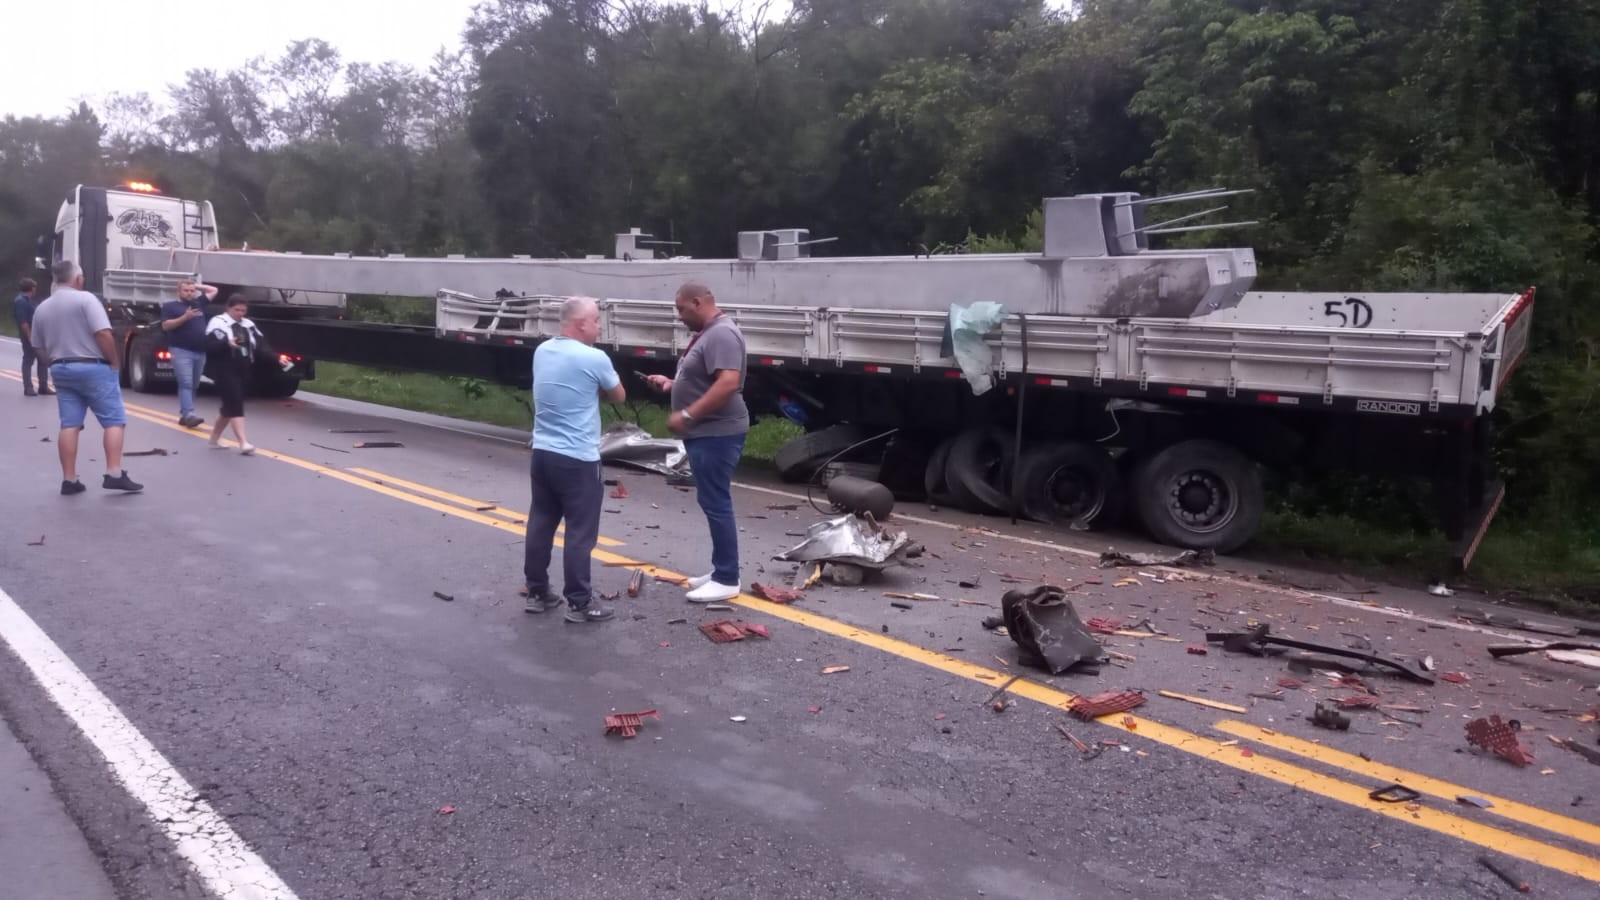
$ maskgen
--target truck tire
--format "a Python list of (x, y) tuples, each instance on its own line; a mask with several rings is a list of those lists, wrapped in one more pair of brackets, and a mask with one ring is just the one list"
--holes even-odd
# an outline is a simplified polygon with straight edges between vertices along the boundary
[(998, 427), (981, 427), (967, 430), (956, 437), (951, 446), (945, 469), (947, 484), (958, 502), (969, 511), (979, 513), (1004, 513), (1010, 510), (1009, 482), (1013, 442), (1011, 436)]
[(949, 489), (947, 478), (947, 464), (951, 448), (955, 439), (950, 438), (941, 442), (929, 458), (924, 474), (924, 489), (926, 502), (931, 505), (952, 507), (959, 505)]
[(1112, 519), (1121, 487), (1117, 466), (1107, 453), (1094, 445), (1082, 442), (1051, 442), (1033, 446), (1023, 450), (1014, 484), (1014, 501), (1021, 514), (1031, 520), (1049, 524), (1079, 527), (1103, 526)]
[(821, 465), (834, 455), (871, 436), (863, 427), (849, 424), (839, 424), (800, 436), (788, 442), (775, 453), (773, 460), (781, 478), (785, 481), (803, 483), (812, 479)]
[(297, 392), (301, 379), (292, 377), (279, 377), (268, 380), (257, 380), (253, 386), (253, 391), (258, 397), (274, 399), (285, 399), (293, 396)]
[(138, 393), (154, 393), (157, 388), (155, 376), (155, 347), (153, 342), (135, 337), (129, 342), (126, 352), (127, 358), (125, 364), (125, 384), (132, 391)]
[(1185, 440), (1161, 450), (1135, 467), (1133, 506), (1148, 535), (1162, 543), (1187, 549), (1210, 549), (1224, 554), (1239, 549), (1255, 536), (1264, 510), (1264, 490), (1259, 466), (1234, 448), (1214, 440)]

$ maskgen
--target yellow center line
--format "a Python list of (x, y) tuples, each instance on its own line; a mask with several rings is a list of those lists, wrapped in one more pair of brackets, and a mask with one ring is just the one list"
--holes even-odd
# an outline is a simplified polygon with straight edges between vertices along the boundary
[[(1405, 804), (1388, 804), (1369, 799), (1369, 789), (1283, 760), (1229, 746), (1190, 731), (1140, 717), (1112, 715), (1099, 720), (1123, 736), (1143, 738), (1201, 758), (1363, 810), (1554, 869), (1593, 882), (1600, 883), (1600, 859), (1433, 808), (1407, 809)], [(731, 603), (859, 644), (953, 675), (996, 687), (1007, 674), (815, 613), (741, 594)], [(480, 513), (388, 487), (358, 476), (273, 451), (257, 450), (260, 455), (442, 513), (520, 535), (524, 529)], [(1008, 688), (1010, 693), (1059, 709), (1067, 709), (1075, 695), (1030, 680), (1018, 680)], [(672, 578), (684, 577), (679, 573), (596, 548), (592, 557), (606, 563), (627, 565)], [(128, 405), (136, 418), (199, 438), (204, 436), (170, 421), (164, 413)], [(1562, 817), (1547, 813), (1548, 818), (1530, 816), (1516, 821), (1570, 836), (1573, 832), (1559, 825)], [(1405, 772), (1412, 780), (1426, 777)], [(1266, 736), (1250, 735), (1253, 741)], [(1388, 768), (1394, 774), (1405, 770)]]
[(1423, 793), (1453, 802), (1460, 795), (1476, 795), (1494, 804), (1485, 812), (1600, 846), (1600, 826), (1554, 813), (1543, 809), (1374, 761), (1369, 761), (1359, 756), (1236, 720), (1222, 720), (1214, 726), (1218, 731), (1311, 759), (1323, 764), (1369, 777), (1380, 783), (1398, 783)]
[[(518, 525), (525, 524), (526, 514), (482, 501), (472, 499), (394, 476), (360, 467), (349, 467), (346, 471), (352, 472), (382, 484), (390, 484), (412, 492), (463, 505), (475, 511), (507, 519)], [(597, 542), (602, 546), (623, 546), (624, 542), (600, 535)], [(565, 530), (558, 528), (558, 533)]]

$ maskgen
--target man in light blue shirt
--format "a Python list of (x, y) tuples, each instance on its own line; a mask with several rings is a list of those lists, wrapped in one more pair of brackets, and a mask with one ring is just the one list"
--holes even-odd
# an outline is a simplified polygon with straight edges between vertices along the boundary
[(591, 587), (591, 554), (597, 541), (603, 494), (599, 446), (601, 431), (599, 400), (617, 403), (625, 400), (625, 391), (608, 356), (593, 346), (600, 334), (600, 314), (596, 300), (576, 296), (565, 301), (561, 312), (562, 334), (541, 344), (534, 353), (533, 371), (534, 420), (531, 471), (532, 501), (525, 534), (525, 582), (528, 594), (525, 610), (539, 614), (560, 607), (562, 599), (551, 594), (548, 571), (556, 528), (565, 519), (563, 563), (566, 622), (581, 623), (608, 621), (614, 614), (593, 599)]

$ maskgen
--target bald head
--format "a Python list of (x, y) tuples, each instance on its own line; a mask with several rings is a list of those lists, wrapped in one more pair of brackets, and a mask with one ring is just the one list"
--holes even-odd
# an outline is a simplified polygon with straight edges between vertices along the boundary
[(687, 282), (678, 289), (674, 302), (680, 318), (692, 331), (702, 331), (719, 313), (713, 293), (706, 285), (696, 282)]
[(568, 298), (562, 305), (560, 317), (563, 336), (577, 340), (592, 346), (598, 339), (600, 331), (600, 313), (597, 300), (591, 297), (576, 296)]

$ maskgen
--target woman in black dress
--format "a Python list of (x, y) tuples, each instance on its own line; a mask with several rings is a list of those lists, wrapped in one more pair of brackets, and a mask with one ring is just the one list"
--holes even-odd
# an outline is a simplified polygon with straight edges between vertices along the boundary
[(207, 324), (208, 370), (221, 398), (220, 414), (213, 427), (209, 441), (210, 448), (221, 449), (220, 439), (225, 426), (231, 425), (242, 455), (252, 455), (256, 449), (247, 438), (244, 405), (245, 386), (258, 348), (264, 345), (264, 339), (259, 330), (246, 315), (248, 308), (246, 297), (234, 293), (228, 298), (224, 313), (214, 316)]

